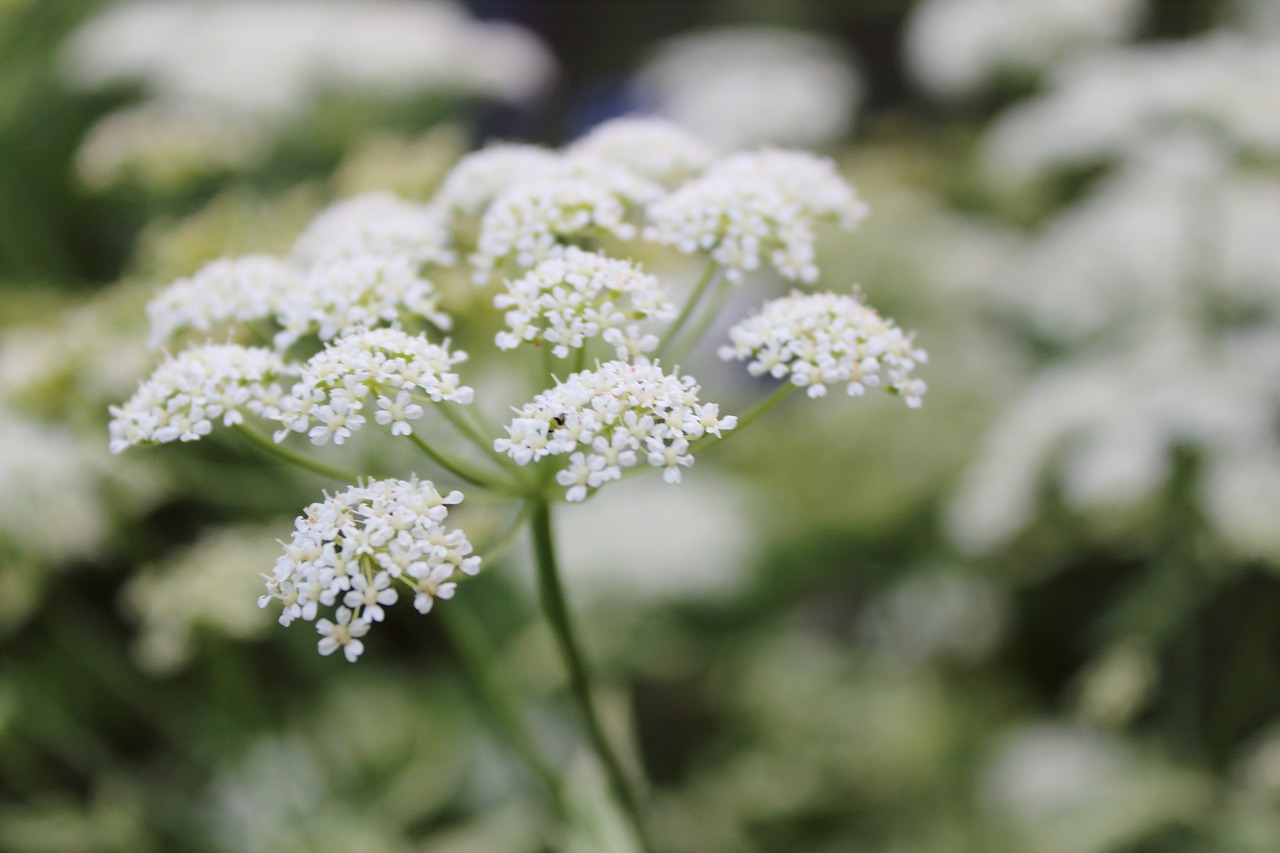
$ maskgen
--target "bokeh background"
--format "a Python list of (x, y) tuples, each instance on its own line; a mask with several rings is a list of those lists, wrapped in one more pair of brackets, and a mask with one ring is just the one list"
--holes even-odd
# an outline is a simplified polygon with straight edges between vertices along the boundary
[[(323, 204), (374, 189), (426, 200), (460, 155), (494, 138), (563, 145), (604, 119), (635, 110), (668, 116), (724, 149), (782, 144), (832, 156), (873, 209), (863, 228), (820, 244), (823, 284), (861, 289), (931, 352), (924, 409), (868, 398), (796, 399), (705, 460), (676, 489), (643, 477), (560, 514), (566, 567), (610, 721), (649, 781), (650, 820), (659, 850), (951, 853), (1271, 853), (1280, 849), (1280, 8), (1273, 0), (602, 0), (99, 2), (0, 0), (0, 851), (406, 851), (516, 853), (546, 849), (526, 777), (483, 723), (440, 624), (397, 613), (358, 665), (316, 656), (313, 634), (280, 628), (254, 601), (294, 517), (326, 483), (278, 467), (229, 439), (107, 456), (106, 412), (151, 371), (144, 304), (156, 289), (223, 255), (284, 251)], [(529, 562), (516, 546), (465, 592), (585, 815), (565, 849), (620, 851), (595, 771), (579, 752), (559, 666), (533, 603)], [(735, 373), (715, 363), (713, 341), (689, 360), (703, 384), (734, 400)], [(782, 286), (762, 275), (745, 285), (737, 315)]]

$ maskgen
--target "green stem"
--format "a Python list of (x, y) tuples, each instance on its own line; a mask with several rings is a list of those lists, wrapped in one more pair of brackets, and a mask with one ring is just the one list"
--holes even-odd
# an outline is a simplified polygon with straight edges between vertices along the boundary
[(676, 319), (663, 335), (655, 355), (655, 359), (663, 359), (682, 328), (719, 272), (719, 265), (713, 261), (709, 265), (697, 283)]
[(695, 343), (699, 340), (722, 309), (734, 287), (733, 283), (726, 279), (722, 279), (719, 284), (718, 288), (707, 308), (703, 312), (697, 323), (670, 348), (665, 357), (666, 362), (674, 365), (684, 358)]
[(650, 849), (645, 836), (638, 803), (619, 760), (608, 742), (596, 711), (591, 692), (591, 678), (572, 621), (561, 582), (555, 552), (550, 507), (546, 498), (531, 499), (531, 528), (538, 573), (540, 602), (568, 674), (571, 691), (584, 719), (589, 739), (605, 773), (610, 789), (632, 824), (642, 849)]
[(463, 460), (449, 456), (442, 451), (429, 445), (415, 432), (411, 432), (408, 437), (425, 454), (441, 467), (463, 480), (473, 485), (500, 492), (511, 492), (511, 484), (496, 480), (487, 472)]
[(437, 408), (457, 429), (460, 433), (491, 458), (505, 467), (509, 458), (493, 449), (493, 441), (495, 436), (486, 436), (480, 427), (472, 421), (459, 409), (445, 403)]
[(275, 442), (243, 423), (233, 427), (237, 432), (258, 448), (291, 464), (330, 479), (352, 483), (361, 479), (360, 475), (331, 466)]
[(691, 444), (690, 453), (704, 453), (711, 448), (722, 443), (731, 436), (739, 433), (756, 420), (775, 407), (794, 392), (799, 387), (790, 381), (786, 381), (772, 393), (759, 401), (738, 418), (736, 425), (733, 429), (724, 432), (718, 437), (707, 433)]
[(553, 810), (560, 819), (567, 822), (568, 813), (561, 795), (558, 773), (542, 754), (520, 711), (520, 705), (511, 686), (510, 677), (499, 668), (497, 655), (479, 622), (464, 602), (454, 601), (439, 609), (440, 619), (461, 661), (467, 677), (495, 726), (542, 787)]

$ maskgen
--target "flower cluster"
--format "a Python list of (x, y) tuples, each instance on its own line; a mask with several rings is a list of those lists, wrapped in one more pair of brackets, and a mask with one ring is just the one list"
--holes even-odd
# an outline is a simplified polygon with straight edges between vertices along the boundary
[(164, 193), (197, 178), (244, 171), (260, 164), (267, 150), (256, 123), (227, 115), (216, 109), (194, 108), (154, 103), (125, 108), (106, 115), (90, 128), (75, 154), (75, 166), (78, 177), (90, 191), (103, 191), (120, 184), (134, 183), (148, 190)]
[(789, 377), (796, 386), (807, 387), (809, 397), (825, 396), (827, 383), (846, 382), (849, 395), (863, 395), (867, 389), (883, 387), (888, 392), (903, 395), (910, 407), (919, 407), (926, 383), (910, 375), (916, 364), (927, 360), (926, 352), (915, 347), (910, 336), (854, 296), (825, 293), (805, 294), (794, 292), (787, 297), (768, 302), (759, 313), (737, 324), (728, 332), (732, 343), (721, 348), (719, 354), (724, 360), (751, 360), (747, 367), (752, 376), (768, 374), (776, 378)]
[(573, 144), (568, 150), (569, 157), (586, 157), (620, 165), (647, 179), (663, 183), (679, 182), (705, 171), (715, 157), (709, 146), (676, 124), (658, 118), (629, 116), (601, 124)]
[(485, 210), (498, 196), (522, 182), (554, 174), (560, 163), (560, 156), (548, 149), (526, 144), (499, 143), (491, 145), (462, 157), (445, 178), (430, 204), (448, 217), (475, 215)]
[(244, 411), (269, 419), (278, 416), (282, 392), (279, 382), (289, 369), (276, 353), (264, 348), (248, 348), (235, 345), (206, 345), (186, 350), (162, 363), (125, 404), (109, 408), (112, 418), (109, 427), (111, 453), (119, 453), (131, 445), (197, 440), (211, 431), (213, 422), (219, 418), (227, 426), (243, 422)]
[(579, 237), (597, 237), (609, 234), (623, 240), (631, 239), (637, 234), (635, 225), (628, 220), (628, 213), (662, 196), (662, 189), (619, 166), (586, 158), (564, 160), (558, 168), (545, 177), (520, 183), (498, 196), (485, 212), (481, 221), (476, 252), (471, 256), (477, 284), (487, 282), (499, 264), (510, 260), (520, 267), (528, 267), (550, 256), (561, 241)]
[[(373, 623), (385, 619), (385, 608), (398, 601), (400, 587), (413, 595), (415, 609), (424, 614), (430, 611), (436, 598), (451, 599), (460, 575), (477, 575), (480, 563), (463, 531), (445, 527), (449, 506), (460, 503), (463, 497), (457, 490), (442, 496), (430, 481), (371, 480), (312, 504), (296, 521), (294, 534), (266, 581), (267, 592), (258, 599), (263, 608), (276, 599), (284, 606), (279, 621), (286, 626), (296, 619), (317, 622), (320, 654), (329, 655), (341, 647), (347, 660), (354, 662), (363, 650), (362, 638)], [(336, 607), (333, 620), (318, 617), (320, 607)]]
[(810, 283), (816, 281), (819, 272), (814, 256), (815, 224), (826, 219), (852, 231), (866, 215), (867, 208), (830, 160), (799, 152), (768, 149), (759, 152), (729, 156), (708, 170), (704, 176), (688, 183), (670, 195), (649, 205), (645, 238), (673, 246), (688, 254), (706, 250), (734, 281), (766, 260), (785, 278)]
[(303, 265), (311, 265), (319, 261), (368, 256), (400, 256), (418, 263), (452, 263), (454, 259), (448, 247), (449, 239), (444, 219), (435, 208), (407, 201), (389, 192), (373, 192), (353, 197), (331, 205), (315, 217), (293, 246), (293, 258)]
[(520, 279), (507, 282), (506, 291), (494, 297), (495, 307), (506, 309), (505, 320), (509, 330), (497, 334), (496, 345), (510, 350), (523, 341), (544, 341), (553, 345), (552, 353), (559, 358), (567, 357), (572, 349), (582, 349), (589, 338), (599, 336), (615, 347), (617, 358), (625, 359), (656, 348), (657, 336), (642, 335), (635, 319), (655, 319), (668, 322), (674, 319), (678, 310), (666, 298), (658, 279), (644, 273), (629, 261), (618, 260), (571, 246), (542, 262)]
[[(793, 280), (815, 281), (814, 240), (819, 221), (854, 229), (867, 209), (827, 158), (774, 149), (722, 157), (679, 127), (661, 120), (630, 117), (602, 126), (562, 152), (522, 145), (494, 145), (461, 160), (428, 204), (411, 203), (382, 192), (338, 201), (315, 217), (285, 258), (253, 256), (217, 261), (162, 291), (149, 306), (153, 344), (175, 341), (181, 334), (274, 333), (273, 349), (206, 343), (167, 359), (124, 405), (111, 408), (111, 451), (142, 443), (196, 440), (210, 433), (216, 420), (234, 426), (250, 413), (272, 422), (276, 444), (301, 433), (315, 445), (342, 445), (371, 420), (410, 440), (428, 457), (466, 481), (541, 506), (561, 487), (567, 501), (580, 502), (628, 469), (659, 468), (666, 483), (679, 483), (699, 438), (721, 438), (740, 421), (701, 399), (696, 380), (651, 359), (660, 342), (647, 325), (669, 322), (705, 330), (721, 302), (700, 297), (720, 268), (732, 280), (767, 263)], [(349, 661), (362, 654), (362, 637), (408, 587), (420, 612), (452, 594), (458, 576), (479, 569), (465, 535), (445, 528), (446, 506), (462, 500), (457, 491), (442, 497), (428, 481), (364, 481), (306, 510), (259, 603), (282, 602), (281, 622), (316, 621), (323, 655), (342, 649)], [(898, 328), (852, 297), (792, 294), (733, 329), (724, 358), (751, 359), (750, 373), (786, 377), (820, 397), (830, 382), (845, 381), (851, 394), (880, 386), (917, 406), (925, 385), (910, 374), (924, 356)], [(472, 404), (474, 393), (454, 370), (468, 355), (427, 338), (425, 323), (447, 332), (452, 325), (430, 276), (465, 257), (482, 283), (499, 271), (510, 273), (491, 304), (505, 315), (494, 342), (503, 351), (531, 342), (575, 370), (517, 410), (500, 438), (451, 409), (442, 410), (461, 434), (510, 477), (469, 469), (423, 439), (417, 424), (432, 403)], [(714, 261), (681, 313), (657, 278), (610, 251), (642, 230), (646, 238)], [(515, 469), (551, 457), (543, 477), (517, 477)], [(612, 360), (581, 370), (598, 346), (610, 347)], [(286, 459), (306, 465), (297, 454), (276, 448)]]
[(720, 417), (718, 405), (698, 403), (699, 387), (692, 377), (664, 373), (658, 364), (640, 360), (634, 363), (612, 361), (572, 375), (516, 411), (516, 416), (506, 430), (509, 437), (495, 440), (494, 450), (507, 454), (520, 466), (550, 456), (569, 455), (569, 466), (557, 473), (557, 482), (567, 488), (566, 500), (581, 501), (607, 481), (621, 479), (622, 469), (636, 466), (643, 456), (651, 466), (663, 468), (665, 481), (676, 484), (681, 478), (680, 468), (693, 465), (689, 442), (709, 433), (717, 436), (736, 425), (736, 416)]
[(445, 331), (452, 327), (451, 317), (439, 309), (439, 298), (434, 284), (420, 275), (414, 262), (404, 255), (366, 255), (347, 258), (337, 258), (313, 265), (304, 278), (302, 286), (278, 309), (277, 319), (283, 329), (275, 337), (276, 346), (284, 350), (311, 331), (316, 331), (321, 340), (328, 340), (352, 330), (423, 318)]
[(264, 255), (250, 255), (238, 258), (216, 260), (204, 266), (193, 276), (176, 281), (159, 293), (147, 306), (150, 325), (150, 345), (157, 348), (185, 329), (209, 335), (216, 326), (228, 323), (247, 323), (271, 318), (280, 307), (302, 293), (298, 271), (291, 265), (273, 257)]
[(306, 432), (314, 445), (341, 444), (367, 421), (362, 413), (372, 398), (376, 407), (375, 421), (392, 427), (392, 434), (407, 435), (413, 431), (409, 421), (418, 419), (425, 413), (420, 403), (447, 401), (466, 404), (473, 400), (473, 389), (459, 384), (459, 377), (449, 369), (466, 358), (466, 353), (431, 343), (422, 335), (411, 335), (394, 327), (355, 332), (338, 339), (307, 361), (288, 397), (283, 400), (278, 417), (283, 426), (274, 436), (279, 443), (291, 432)]

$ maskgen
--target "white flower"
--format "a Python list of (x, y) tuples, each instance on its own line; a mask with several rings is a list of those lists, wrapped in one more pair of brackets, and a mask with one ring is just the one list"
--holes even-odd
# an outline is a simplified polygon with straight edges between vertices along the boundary
[(629, 212), (663, 195), (660, 187), (639, 177), (622, 167), (586, 158), (564, 159), (550, 176), (519, 183), (496, 198), (482, 216), (475, 252), (470, 259), (476, 270), (476, 283), (487, 282), (500, 263), (512, 262), (519, 267), (528, 267), (551, 256), (561, 241), (574, 238), (597, 238), (608, 234), (625, 241), (636, 236), (636, 227), (628, 220)]
[(221, 259), (207, 264), (191, 277), (178, 280), (161, 291), (146, 307), (150, 323), (150, 345), (157, 348), (185, 328), (208, 335), (216, 327), (230, 322), (249, 323), (271, 318), (282, 303), (296, 296), (300, 285), (298, 273), (291, 265), (266, 255), (253, 255), (232, 259)]
[(282, 441), (290, 431), (307, 432), (314, 444), (341, 443), (367, 421), (361, 413), (370, 400), (376, 401), (378, 409), (374, 417), (379, 424), (393, 424), (393, 434), (406, 435), (412, 431), (408, 422), (422, 416), (421, 402), (470, 404), (475, 394), (471, 388), (460, 385), (459, 376), (449, 370), (468, 356), (429, 342), (423, 335), (413, 335), (392, 327), (351, 333), (332, 342), (301, 366), (300, 377), (282, 403), (279, 418), (284, 427), (275, 433), (275, 441)]
[(599, 365), (596, 370), (576, 373), (516, 411), (516, 417), (506, 429), (508, 437), (496, 440), (493, 447), (522, 465), (550, 456), (569, 455), (569, 466), (557, 473), (557, 482), (567, 488), (566, 500), (579, 502), (605, 482), (620, 478), (623, 469), (635, 466), (642, 455), (653, 466), (663, 468), (666, 482), (680, 482), (680, 468), (693, 464), (688, 442), (714, 430), (732, 429), (736, 424), (736, 416), (717, 417), (718, 409), (698, 402), (698, 387), (693, 378), (665, 374), (659, 366), (640, 359), (634, 363), (612, 361)]
[(1280, 151), (1280, 114), (1272, 108), (1274, 92), (1280, 87), (1280, 47), (1274, 40), (1254, 39), (1242, 35), (1221, 33), (1197, 39), (1121, 48), (1084, 55), (1057, 71), (1046, 93), (1005, 113), (992, 127), (983, 143), (983, 158), (993, 179), (1012, 184), (1061, 169), (1095, 165), (1116, 158), (1139, 157), (1150, 140), (1167, 137), (1172, 130), (1206, 133), (1218, 147), (1271, 157)]
[(669, 322), (678, 314), (674, 305), (667, 301), (658, 280), (628, 261), (618, 260), (570, 246), (544, 261), (518, 280), (506, 282), (506, 291), (494, 297), (495, 306), (506, 311), (504, 318), (509, 330), (498, 333), (496, 343), (501, 349), (511, 349), (523, 341), (550, 342), (554, 356), (565, 359), (572, 349), (582, 349), (590, 338), (600, 336), (613, 345), (620, 360), (656, 347), (657, 337), (640, 333), (635, 319), (653, 319)]
[(819, 276), (814, 254), (815, 226), (818, 221), (832, 221), (851, 231), (867, 214), (867, 207), (837, 171), (831, 160), (806, 153), (771, 149), (753, 153), (732, 155), (711, 168), (704, 176), (686, 184), (668, 196), (649, 205), (645, 238), (675, 247), (685, 253), (707, 252), (734, 281), (768, 261), (785, 278), (812, 284)]
[(845, 47), (835, 38), (791, 29), (747, 26), (737, 26), (686, 33), (664, 42), (636, 76), (635, 83), (645, 101), (653, 104), (658, 113), (695, 132), (702, 139), (726, 149), (768, 145), (820, 146), (845, 134), (853, 123), (862, 94), (862, 84)]
[(260, 164), (267, 150), (267, 137), (256, 123), (226, 114), (220, 110), (146, 103), (107, 114), (89, 129), (74, 155), (77, 175), (90, 190), (101, 191), (117, 185), (132, 182), (152, 191), (167, 192), (198, 178), (247, 170)]
[(343, 602), (348, 608), (363, 608), (364, 615), (371, 621), (383, 621), (385, 617), (384, 607), (394, 604), (398, 598), (397, 590), (391, 587), (391, 578), (389, 572), (383, 571), (373, 575), (372, 579), (362, 573), (351, 578), (351, 590), (344, 595)]
[(319, 213), (293, 245), (292, 256), (299, 263), (308, 267), (318, 262), (374, 256), (385, 257), (402, 256), (417, 264), (432, 263), (450, 264), (454, 259), (448, 245), (448, 235), (443, 218), (438, 211), (428, 206), (409, 202), (387, 192), (372, 192), (337, 202)]
[(500, 143), (491, 145), (462, 157), (445, 178), (430, 205), (451, 218), (482, 213), (494, 199), (518, 184), (555, 174), (560, 165), (560, 157), (556, 152), (536, 146), (523, 144)]
[(358, 618), (353, 619), (353, 611), (345, 607), (339, 607), (336, 612), (337, 623), (332, 622), (328, 619), (321, 619), (316, 622), (317, 632), (323, 637), (318, 643), (318, 649), (321, 655), (330, 655), (339, 648), (343, 648), (346, 659), (353, 664), (363, 651), (363, 642), (359, 639), (368, 633), (369, 623)]
[[(12, 562), (20, 564), (27, 555), (43, 562), (61, 562), (93, 555), (107, 537), (112, 507), (102, 487), (101, 474), (106, 466), (100, 441), (88, 441), (72, 432), (65, 425), (36, 422), (5, 405), (0, 408), (0, 496), (0, 547)], [(22, 573), (11, 567), (15, 579)]]
[(110, 407), (110, 451), (115, 454), (135, 444), (196, 440), (210, 432), (214, 421), (220, 419), (226, 425), (242, 423), (244, 411), (270, 419), (278, 415), (277, 404), (282, 393), (278, 380), (290, 371), (278, 355), (264, 348), (247, 348), (234, 345), (207, 345), (187, 350), (163, 362), (124, 405)]
[(124, 591), (124, 602), (140, 628), (134, 651), (141, 665), (151, 672), (163, 673), (177, 671), (193, 657), (201, 629), (241, 640), (257, 638), (269, 624), (266, 614), (253, 606), (251, 592), (262, 585), (258, 574), (245, 568), (257, 564), (268, 565), (280, 549), (276, 533), (265, 528), (240, 526), (220, 529), (205, 535), (190, 546), (166, 557), (162, 563), (132, 577)]
[(199, 0), (133, 0), (112, 5), (72, 34), (65, 51), (65, 68), (72, 81), (86, 87), (140, 83), (150, 96), (162, 102), (189, 103), (282, 122), (297, 114), (323, 93), (392, 98), (434, 91), (518, 101), (537, 95), (554, 75), (554, 59), (531, 32), (506, 22), (475, 22), (457, 3), (378, 0), (352, 4), (312, 0), (243, 0), (214, 4)]
[(729, 329), (731, 343), (718, 351), (723, 360), (749, 360), (748, 371), (754, 376), (768, 374), (776, 378), (788, 377), (796, 386), (807, 387), (809, 397), (824, 396), (827, 383), (846, 382), (849, 395), (862, 395), (869, 388), (880, 388), (905, 397), (908, 406), (919, 407), (926, 384), (910, 375), (916, 364), (926, 360), (926, 353), (914, 346), (911, 337), (854, 296), (825, 293), (804, 294), (795, 291), (789, 296), (767, 302), (760, 312)]
[(323, 341), (354, 330), (392, 324), (402, 320), (414, 321), (424, 319), (446, 332), (453, 325), (450, 316), (439, 310), (439, 297), (434, 285), (418, 273), (416, 263), (403, 256), (368, 256), (337, 258), (315, 263), (305, 275), (302, 287), (280, 305), (277, 316), (282, 329), (275, 337), (275, 344), (284, 350), (313, 329)]
[(677, 183), (700, 173), (710, 165), (715, 156), (712, 149), (681, 126), (657, 117), (627, 116), (601, 123), (567, 149), (568, 157), (589, 157), (621, 166), (644, 178), (665, 184)]
[(279, 600), (284, 608), (280, 621), (286, 625), (295, 619), (316, 620), (320, 607), (337, 607), (334, 621), (322, 618), (316, 623), (321, 635), (319, 652), (328, 655), (342, 646), (348, 659), (354, 661), (364, 648), (360, 641), (374, 621), (384, 621), (386, 608), (400, 599), (397, 584), (413, 597), (415, 609), (428, 613), (435, 598), (451, 598), (460, 575), (475, 575), (481, 564), (463, 532), (445, 527), (449, 506), (461, 503), (462, 493), (455, 491), (442, 496), (429, 481), (372, 480), (352, 487), (309, 506), (304, 515), (296, 520), (293, 536), (266, 582), (266, 594), (259, 599), (260, 607)]
[(909, 66), (921, 83), (936, 95), (954, 97), (972, 94), (1003, 72), (1039, 72), (1098, 43), (1120, 41), (1132, 34), (1141, 20), (1142, 0), (929, 0), (916, 6), (908, 23), (906, 48)]

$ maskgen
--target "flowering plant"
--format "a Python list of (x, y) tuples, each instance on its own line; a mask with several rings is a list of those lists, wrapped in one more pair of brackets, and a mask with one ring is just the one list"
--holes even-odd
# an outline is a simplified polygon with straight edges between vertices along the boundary
[[(837, 382), (854, 396), (879, 388), (917, 406), (926, 387), (913, 371), (926, 357), (909, 336), (853, 293), (793, 291), (736, 324), (719, 353), (725, 361), (748, 361), (748, 374), (785, 381), (742, 414), (725, 414), (677, 364), (706, 331), (744, 275), (770, 265), (781, 278), (808, 285), (821, 279), (814, 247), (821, 222), (852, 230), (867, 208), (830, 161), (804, 152), (773, 150), (719, 156), (677, 127), (656, 121), (627, 119), (601, 128), (564, 151), (497, 145), (463, 158), (426, 205), (374, 194), (341, 202), (320, 214), (287, 258), (251, 257), (220, 260), (162, 290), (148, 306), (153, 345), (192, 344), (167, 357), (129, 400), (111, 409), (110, 449), (200, 439), (222, 425), (276, 456), (345, 484), (306, 509), (267, 580), (259, 605), (280, 608), (280, 623), (315, 622), (320, 653), (358, 660), (371, 630), (403, 596), (423, 615), (455, 596), (512, 535), (527, 525), (532, 535), (541, 601), (600, 764), (643, 845), (639, 801), (597, 719), (588, 668), (561, 583), (550, 517), (557, 501), (583, 502), (608, 484), (651, 466), (676, 485), (697, 456), (744, 428), (800, 386), (816, 398)], [(529, 363), (536, 387), (503, 427), (491, 423), (461, 374), (468, 357), (443, 334), (483, 321), (486, 311), (450, 315), (440, 282), (463, 263), (501, 320), (495, 347)], [(361, 430), (378, 428), (421, 449), (437, 478), (520, 506), (509, 531), (477, 549), (461, 529), (445, 525), (464, 493), (418, 476), (377, 477), (343, 469), (293, 446), (304, 435), (312, 446), (345, 444)], [(667, 284), (626, 257), (655, 244), (705, 259), (705, 271), (682, 299), (672, 299)], [(510, 740), (560, 803), (555, 776), (516, 714), (499, 714)], [(495, 708), (511, 708), (500, 679), (477, 677)], [(645, 144), (623, 144), (630, 133)]]

